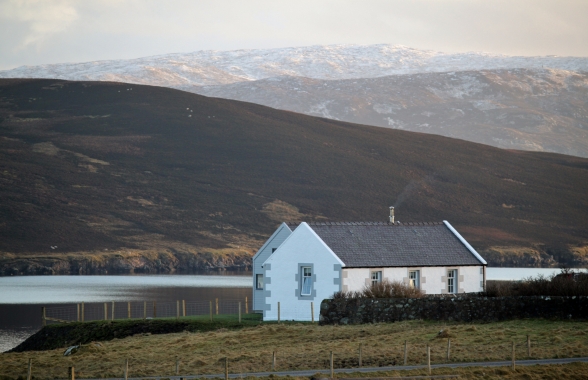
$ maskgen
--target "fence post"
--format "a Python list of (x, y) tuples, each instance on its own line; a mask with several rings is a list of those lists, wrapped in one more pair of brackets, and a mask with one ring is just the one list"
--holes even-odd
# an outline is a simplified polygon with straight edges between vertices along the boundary
[(125, 362), (124, 375), (124, 380), (128, 380), (128, 373), (129, 361), (127, 358)]
[(512, 370), (515, 370), (515, 343), (516, 342), (512, 341)]
[(225, 357), (225, 380), (228, 380), (229, 376), (228, 375), (228, 357)]
[(274, 349), (272, 359), (272, 371), (275, 371), (276, 369), (276, 352)]
[(104, 302), (104, 319), (105, 321), (108, 320), (108, 309), (107, 304), (108, 303)]
[(248, 298), (246, 295), (245, 300), (245, 314), (248, 314)]
[(211, 323), (213, 319), (213, 312), (212, 305), (212, 301), (209, 301), (210, 309), (210, 319)]
[(178, 299), (176, 302), (176, 319), (179, 319), (180, 313), (180, 302)]
[(311, 308), (311, 322), (313, 323), (315, 322), (314, 315), (314, 304), (312, 300), (310, 304)]
[(334, 370), (333, 351), (330, 351), (330, 377), (331, 379), (334, 378)]
[(156, 301), (153, 301), (153, 318), (155, 319), (157, 315), (157, 310)]
[(146, 320), (147, 316), (147, 303), (148, 302), (144, 301), (143, 315), (143, 319)]
[(363, 344), (361, 342), (359, 345), (359, 359), (358, 363), (359, 365), (357, 366), (362, 367), (362, 348)]
[(114, 320), (115, 318), (115, 303), (116, 302), (112, 301), (111, 308), (111, 320), (115, 321)]
[(218, 298), (214, 299), (216, 300), (216, 315), (220, 314), (219, 313), (219, 303)]
[(430, 347), (427, 343), (427, 360), (428, 374), (431, 375), (431, 369), (430, 352)]
[(175, 372), (177, 376), (179, 373), (179, 368), (180, 362), (178, 358), (176, 356), (176, 361)]
[(128, 319), (131, 319), (131, 302), (129, 302), (131, 301), (127, 302)]
[(186, 317), (186, 304), (185, 300), (182, 300), (182, 316), (185, 317)]
[(404, 346), (404, 364), (405, 366), (407, 365), (408, 349), (407, 342), (405, 339)]
[(46, 326), (47, 325), (46, 318), (46, 308), (44, 307), (42, 307), (42, 326)]
[(450, 347), (451, 345), (450, 338), (448, 338), (447, 347), (447, 361), (451, 360), (450, 359)]
[(278, 319), (278, 323), (280, 323), (280, 302), (278, 302), (277, 304), (277, 308), (278, 316), (277, 314)]
[(76, 304), (77, 308), (77, 322), (80, 322), (80, 304), (78, 303)]
[(28, 361), (27, 379), (27, 380), (31, 380), (32, 372), (32, 360), (30, 357)]
[(527, 335), (527, 351), (528, 357), (531, 357), (531, 344), (530, 337), (531, 336)]
[(68, 376), (69, 380), (75, 380), (75, 368), (73, 366), (68, 368)]
[(241, 302), (238, 302), (238, 322), (241, 323)]
[(83, 301), (81, 304), (81, 322), (84, 322), (85, 320), (85, 305)]

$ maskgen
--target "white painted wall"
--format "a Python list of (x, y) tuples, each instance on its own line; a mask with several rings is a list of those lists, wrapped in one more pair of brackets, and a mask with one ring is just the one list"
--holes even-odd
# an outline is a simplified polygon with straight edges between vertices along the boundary
[(254, 312), (262, 312), (265, 302), (263, 295), (263, 289), (260, 290), (256, 289), (256, 274), (263, 274), (263, 270), (262, 265), (272, 253), (272, 249), (279, 247), (292, 232), (288, 226), (283, 222), (264, 244), (254, 256), (252, 260), (253, 280), (253, 299), (252, 308)]
[[(289, 320), (309, 321), (312, 319), (311, 312), (311, 302), (314, 302), (314, 315), (315, 321), (319, 321), (320, 304), (323, 299), (331, 298), (334, 293), (340, 290), (340, 282), (341, 268), (344, 264), (304, 221), (263, 264), (265, 277), (265, 295), (264, 321), (277, 320), (277, 303), (280, 302), (280, 320)], [(313, 286), (313, 295), (306, 297), (297, 295), (300, 291), (300, 266), (307, 263), (312, 264), (314, 277)]]
[(446, 278), (448, 269), (458, 269), (458, 285), (460, 293), (467, 292), (479, 292), (483, 291), (483, 266), (473, 266), (459, 267), (429, 267), (409, 268), (405, 267), (369, 268), (342, 268), (342, 290), (347, 291), (361, 291), (366, 284), (371, 284), (371, 271), (382, 271), (382, 279), (387, 279), (393, 281), (408, 283), (408, 272), (412, 270), (420, 270), (420, 285), (425, 294), (442, 294), (447, 292), (447, 280)]

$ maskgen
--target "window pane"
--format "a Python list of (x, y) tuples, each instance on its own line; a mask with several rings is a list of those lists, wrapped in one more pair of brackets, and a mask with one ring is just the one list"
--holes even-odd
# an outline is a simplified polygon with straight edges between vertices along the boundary
[(259, 289), (263, 289), (263, 274), (257, 274), (256, 277), (256, 288)]
[(304, 277), (304, 279), (302, 291), (302, 295), (310, 295), (311, 293), (311, 277)]

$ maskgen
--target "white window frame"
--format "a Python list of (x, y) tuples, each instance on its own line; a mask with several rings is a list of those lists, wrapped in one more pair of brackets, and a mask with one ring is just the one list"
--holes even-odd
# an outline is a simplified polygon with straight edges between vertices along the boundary
[(264, 281), (263, 274), (256, 274), (256, 290), (262, 290), (264, 286)]
[(458, 276), (457, 269), (449, 269), (447, 272), (447, 292), (451, 294), (457, 294), (458, 292), (458, 282), (457, 284)]
[(382, 279), (382, 271), (372, 271), (371, 274), (371, 284), (373, 285), (379, 283), (381, 283)]
[(409, 273), (409, 286), (413, 288), (420, 289), (420, 270), (410, 270)]
[(301, 288), (300, 295), (303, 296), (311, 296), (312, 294), (312, 268), (310, 267), (301, 267)]

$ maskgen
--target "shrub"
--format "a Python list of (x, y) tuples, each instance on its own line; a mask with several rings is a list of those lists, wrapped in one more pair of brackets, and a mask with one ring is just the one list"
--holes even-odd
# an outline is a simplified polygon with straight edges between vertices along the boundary
[(588, 296), (588, 273), (576, 273), (567, 269), (562, 269), (561, 273), (547, 277), (540, 275), (535, 278), (528, 278), (520, 281), (504, 282), (488, 282), (486, 290), (483, 295), (490, 297), (515, 296)]
[(383, 280), (383, 281), (365, 286), (362, 292), (363, 298), (420, 298), (424, 295), (419, 289), (411, 287), (409, 285), (396, 281), (391, 282), (387, 280)]

